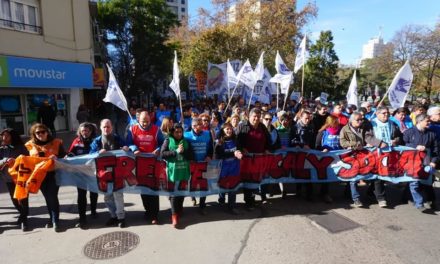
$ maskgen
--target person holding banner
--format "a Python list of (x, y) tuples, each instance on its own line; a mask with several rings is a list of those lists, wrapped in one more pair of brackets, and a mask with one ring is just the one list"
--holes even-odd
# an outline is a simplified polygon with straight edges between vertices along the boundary
[[(166, 160), (167, 164), (167, 177), (170, 182), (188, 181), (190, 178), (190, 168), (189, 161), (191, 158), (191, 152), (189, 143), (183, 137), (183, 128), (180, 123), (176, 123), (170, 130), (169, 137), (166, 137), (161, 148), (160, 155), (162, 159)], [(184, 196), (171, 196), (170, 199), (172, 215), (172, 223), (173, 227), (177, 228), (183, 210)]]
[[(229, 176), (239, 176), (240, 168), (240, 161), (243, 155), (242, 155), (241, 151), (237, 149), (237, 140), (232, 125), (229, 123), (224, 123), (221, 128), (220, 135), (215, 147), (214, 155), (215, 159), (219, 159), (223, 160), (222, 167), (220, 174), (220, 180), (226, 180), (225, 178)], [(235, 207), (236, 197), (236, 192), (230, 191), (228, 194), (228, 210), (231, 214), (236, 215), (239, 213)], [(225, 194), (220, 192), (219, 197), (219, 203), (225, 203)]]
[[(299, 119), (296, 124), (291, 131), (291, 147), (300, 147), (306, 149), (306, 150), (315, 148), (316, 131), (312, 123), (312, 114), (307, 110), (302, 110), (297, 115), (299, 115)], [(312, 201), (313, 187), (312, 183), (305, 183), (306, 189), (306, 200)], [(297, 186), (297, 195), (300, 196), (304, 184), (300, 183)]]
[[(45, 124), (37, 123), (31, 127), (30, 132), (31, 138), (25, 145), (29, 152), (30, 156), (39, 157), (46, 157), (52, 159), (63, 158), (66, 154), (66, 153), (63, 147), (63, 143), (61, 139), (55, 138), (49, 133), (49, 129)], [(59, 219), (60, 209), (58, 197), (59, 186), (57, 184), (55, 178), (55, 172), (50, 170), (46, 175), (41, 185), (40, 190), (45, 198), (48, 211), (51, 220), (46, 224), (46, 228), (53, 228), (55, 232), (60, 232)]]
[(0, 177), (6, 184), (13, 204), (19, 213), (18, 221), (17, 222), (18, 224), (24, 232), (28, 230), (28, 215), (29, 209), (28, 198), (23, 199), (20, 201), (14, 198), (14, 193), (16, 185), (8, 171), (9, 167), (13, 166), (15, 160), (18, 156), (23, 155), (28, 156), (29, 153), (20, 137), (20, 136), (16, 130), (9, 128), (5, 128), (0, 133), (1, 142), (0, 149)]
[[(395, 146), (398, 146), (402, 141), (402, 134), (399, 129), (397, 125), (392, 122), (389, 118), (390, 114), (388, 107), (384, 106), (378, 106), (376, 113), (377, 117), (371, 121), (372, 129), (365, 133), (365, 139), (366, 143), (372, 146), (376, 147), (380, 149), (390, 149)], [(384, 181), (380, 180), (374, 180), (374, 193), (378, 202), (379, 207), (383, 208), (387, 207), (387, 203), (385, 193)]]
[[(366, 144), (365, 139), (365, 126), (363, 125), (364, 119), (363, 114), (359, 112), (353, 112), (349, 119), (349, 123), (341, 129), (339, 134), (340, 144), (342, 148), (351, 150), (356, 151), (362, 150)], [(359, 208), (363, 206), (361, 201), (359, 192), (358, 187), (358, 181), (350, 181), (351, 197), (353, 201), (353, 207)]]
[[(429, 116), (425, 114), (420, 114), (416, 116), (416, 125), (413, 127), (405, 131), (403, 135), (403, 140), (406, 146), (414, 148), (422, 152), (426, 152), (427, 156), (425, 159), (426, 165), (429, 165), (433, 169), (435, 169), (436, 165), (439, 161), (440, 151), (439, 147), (439, 142), (436, 138), (436, 133), (429, 129), (429, 127), (431, 122)], [(420, 181), (413, 181), (409, 183), (410, 191), (414, 201), (414, 205), (417, 209), (422, 211), (425, 209), (424, 204), (424, 199), (422, 195), (424, 189), (426, 192), (426, 201), (430, 203), (431, 209), (435, 209), (435, 193), (432, 184), (426, 185), (420, 183)]]
[[(266, 127), (260, 121), (261, 115), (261, 111), (256, 108), (252, 108), (249, 114), (249, 119), (241, 122), (238, 127), (237, 142), (237, 147), (244, 155), (249, 154), (268, 154), (270, 149), (271, 137)], [(253, 210), (255, 207), (255, 197), (252, 189), (243, 188), (244, 198), (245, 203), (248, 210)]]
[[(73, 141), (70, 147), (69, 147), (67, 156), (74, 156), (86, 154), (90, 153), (90, 146), (93, 140), (96, 136), (96, 126), (91, 123), (85, 122), (80, 124), (77, 133), (77, 137)], [(87, 229), (87, 220), (86, 216), (87, 204), (87, 189), (77, 188), (78, 194), (77, 199), (79, 218), (79, 223), (75, 226), (83, 229)], [(96, 209), (97, 207), (98, 194), (90, 191), (90, 201), (91, 213), (92, 217), (97, 217)]]
[[(191, 126), (192, 126), (192, 130), (184, 133), (184, 138), (188, 141), (192, 151), (192, 156), (195, 161), (199, 162), (203, 162), (203, 161), (207, 162), (211, 161), (213, 154), (213, 146), (211, 134), (209, 131), (202, 131), (202, 120), (199, 118), (193, 118)], [(200, 197), (200, 201), (199, 206), (200, 210), (200, 214), (205, 215), (206, 213), (205, 209), (206, 205), (206, 197)]]
[[(151, 154), (157, 157), (159, 155), (160, 149), (158, 146), (158, 134), (161, 133), (156, 125), (151, 123), (150, 116), (147, 110), (143, 109), (139, 115), (139, 119), (137, 124), (131, 127), (128, 133), (126, 142), (130, 149), (136, 155), (144, 153)], [(158, 224), (159, 200), (159, 196), (155, 195), (141, 194), (142, 202), (147, 215), (150, 219), (152, 224)], [(165, 116), (160, 120), (161, 124)]]
[[(129, 148), (125, 144), (121, 137), (113, 133), (113, 125), (109, 119), (103, 119), (100, 124), (101, 136), (95, 138), (91, 145), (90, 153), (97, 153), (101, 154), (108, 151), (121, 149), (125, 151), (129, 151)], [(118, 225), (121, 229), (126, 227), (125, 217), (124, 204), (123, 192), (113, 192), (110, 194), (104, 194), (104, 200), (111, 216), (109, 220), (106, 222), (106, 226), (114, 226)]]

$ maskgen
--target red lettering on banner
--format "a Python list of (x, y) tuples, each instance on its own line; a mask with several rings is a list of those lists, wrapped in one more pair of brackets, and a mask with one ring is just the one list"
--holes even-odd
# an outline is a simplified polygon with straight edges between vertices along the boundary
[(382, 176), (394, 177), (399, 175), (402, 170), (400, 169), (399, 162), (400, 153), (393, 151), (391, 152), (387, 152), (381, 153), (381, 154), (378, 160), (378, 169), (377, 173)]
[(317, 156), (314, 154), (310, 154), (307, 156), (307, 160), (313, 165), (317, 172), (317, 175), (318, 179), (322, 179), (323, 180), (327, 179), (327, 169), (330, 164), (334, 161), (334, 158), (329, 156), (325, 156), (318, 160)]
[(294, 178), (301, 179), (311, 179), (311, 171), (310, 169), (306, 169), (305, 166), (306, 157), (308, 153), (306, 152), (296, 152), (292, 157), (294, 161), (293, 163), (293, 167), (294, 175), (293, 173)]
[(244, 156), (241, 161), (240, 164), (240, 172), (241, 180), (244, 182), (248, 182), (257, 183), (261, 182), (263, 176), (266, 174), (267, 170), (267, 160), (266, 155), (255, 155), (253, 156)]
[(140, 186), (142, 186), (147, 187), (153, 190), (159, 190), (159, 182), (155, 176), (156, 158), (154, 157), (149, 157), (137, 156), (136, 159), (136, 175), (139, 187)]
[(106, 156), (102, 157), (99, 157), (95, 158), (96, 170), (97, 181), (98, 185), (98, 189), (103, 192), (107, 192), (108, 186), (108, 182), (112, 182), (114, 173), (113, 175), (114, 168), (116, 164), (116, 157), (114, 156)]
[(191, 162), (190, 165), (191, 178), (190, 185), (190, 191), (208, 191), (208, 181), (202, 177), (204, 172), (208, 171), (207, 170), (207, 162)]
[(128, 181), (127, 182), (130, 186), (135, 185), (137, 185), (137, 182), (136, 177), (133, 171), (135, 167), (135, 160), (128, 156), (122, 156), (116, 158), (116, 166), (114, 169), (114, 190), (118, 190), (124, 188), (124, 180)]
[(416, 179), (428, 179), (429, 177), (429, 173), (424, 170), (424, 166), (423, 162), (427, 154), (425, 152), (421, 152), (416, 150), (404, 150), (406, 151), (402, 151), (399, 161), (399, 165), (401, 169), (399, 172), (400, 176), (406, 173), (406, 175), (412, 177)]
[(284, 168), (285, 159), (283, 159), (283, 155), (281, 154), (278, 154), (274, 155), (266, 155), (268, 164), (267, 168), (267, 172), (269, 176), (275, 179), (278, 179), (284, 177), (288, 177), (289, 175), (289, 171)]
[(366, 175), (372, 173), (377, 173), (377, 160), (375, 152), (371, 152), (367, 150), (361, 150), (359, 151), (354, 151), (347, 153), (343, 154), (339, 156), (342, 161), (350, 166), (349, 168), (341, 167), (337, 175), (338, 177), (350, 179), (358, 175)]
[(163, 160), (156, 160), (155, 167), (155, 175), (159, 182), (159, 187), (164, 190), (171, 191), (175, 190), (174, 189), (174, 183), (170, 181), (168, 181), (168, 178), (166, 172), (166, 162)]

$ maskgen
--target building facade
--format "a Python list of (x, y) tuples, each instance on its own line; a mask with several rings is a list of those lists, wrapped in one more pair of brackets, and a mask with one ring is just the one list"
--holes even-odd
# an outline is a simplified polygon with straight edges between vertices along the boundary
[(383, 52), (385, 47), (385, 43), (380, 35), (377, 37), (375, 37), (371, 39), (365, 44), (363, 46), (363, 50), (361, 60), (370, 59), (380, 56)]
[(92, 23), (90, 13), (90, 4), (88, 0), (0, 0), (0, 128), (11, 127), (18, 130), (21, 134), (27, 134), (30, 127), (36, 120), (38, 109), (46, 99), (50, 103), (56, 112), (56, 118), (54, 124), (57, 131), (75, 130), (78, 125), (76, 114), (78, 107), (84, 100), (84, 90), (94, 88), (94, 63), (95, 59)]
[(166, 0), (166, 3), (171, 11), (178, 16), (178, 20), (181, 21), (188, 18), (188, 0)]

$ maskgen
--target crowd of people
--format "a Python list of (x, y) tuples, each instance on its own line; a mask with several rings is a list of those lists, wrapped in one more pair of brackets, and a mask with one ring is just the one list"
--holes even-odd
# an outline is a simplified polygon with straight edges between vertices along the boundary
[[(105, 118), (100, 121), (99, 128), (91, 122), (82, 122), (79, 126), (76, 137), (66, 151), (63, 147), (63, 142), (51, 133), (52, 128), (38, 122), (30, 128), (30, 140), (25, 144), (15, 130), (9, 128), (1, 131), (0, 164), (0, 173), (10, 193), (12, 202), (19, 213), (18, 223), (23, 231), (28, 231), (29, 199), (18, 201), (13, 198), (15, 183), (7, 171), (19, 155), (25, 155), (58, 159), (91, 153), (101, 153), (120, 149), (137, 155), (147, 153), (166, 160), (168, 180), (172, 182), (190, 179), (189, 161), (209, 161), (213, 159), (221, 159), (230, 166), (223, 166), (219, 177), (227, 177), (233, 169), (240, 165), (240, 159), (249, 153), (269, 153), (282, 149), (297, 147), (327, 152), (343, 149), (360, 150), (365, 147), (388, 148), (395, 146), (406, 146), (429, 153), (425, 162), (434, 169), (439, 169), (440, 146), (440, 107), (416, 104), (411, 109), (404, 107), (392, 110), (382, 105), (376, 107), (370, 102), (363, 102), (359, 108), (342, 101), (334, 104), (303, 100), (289, 102), (284, 110), (279, 109), (275, 99), (269, 104), (255, 103), (249, 111), (242, 97), (229, 104), (222, 102), (205, 101), (198, 104), (185, 103), (182, 114), (174, 104), (160, 104), (152, 109), (138, 108), (135, 104), (130, 107), (131, 114), (124, 132), (117, 135), (112, 120)], [(46, 202), (49, 218), (46, 227), (60, 232), (58, 189), (54, 172), (48, 172), (41, 186), (41, 190)], [(348, 185), (353, 207), (362, 207), (365, 198), (360, 196), (358, 184), (368, 185), (368, 192), (377, 200), (379, 207), (387, 207), (387, 195), (383, 180), (373, 180), (365, 182), (350, 181)], [(408, 183), (403, 196), (413, 200), (415, 208), (422, 210), (428, 205), (435, 210), (436, 200), (433, 185), (413, 181)], [(121, 191), (103, 195), (110, 216), (105, 225), (127, 227), (124, 205), (124, 195)], [(158, 224), (159, 199), (157, 195), (141, 194), (141, 198), (147, 217), (151, 224)], [(260, 195), (263, 202), (267, 200), (267, 195), (274, 186), (262, 185), (259, 190), (242, 188), (246, 210), (254, 210), (256, 203), (256, 194)], [(88, 228), (87, 215), (87, 190), (79, 188), (77, 201), (79, 216), (77, 227), (84, 229)], [(178, 227), (183, 210), (184, 196), (176, 196), (170, 198), (172, 226)], [(218, 195), (218, 203), (223, 204), (232, 215), (238, 214), (235, 191)], [(313, 200), (314, 183), (296, 184), (296, 195)], [(324, 202), (331, 203), (330, 183), (320, 183), (319, 188), (320, 196)], [(200, 215), (206, 214), (206, 197), (192, 198), (193, 206), (198, 204)], [(98, 194), (90, 192), (91, 217), (96, 217)], [(287, 186), (279, 185), (283, 199), (287, 194)]]

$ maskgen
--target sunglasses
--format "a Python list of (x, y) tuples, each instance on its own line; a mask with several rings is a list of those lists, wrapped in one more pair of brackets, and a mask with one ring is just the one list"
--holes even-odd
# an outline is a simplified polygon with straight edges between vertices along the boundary
[(38, 135), (42, 134), (46, 134), (48, 132), (45, 130), (41, 131), (37, 131), (34, 133)]

